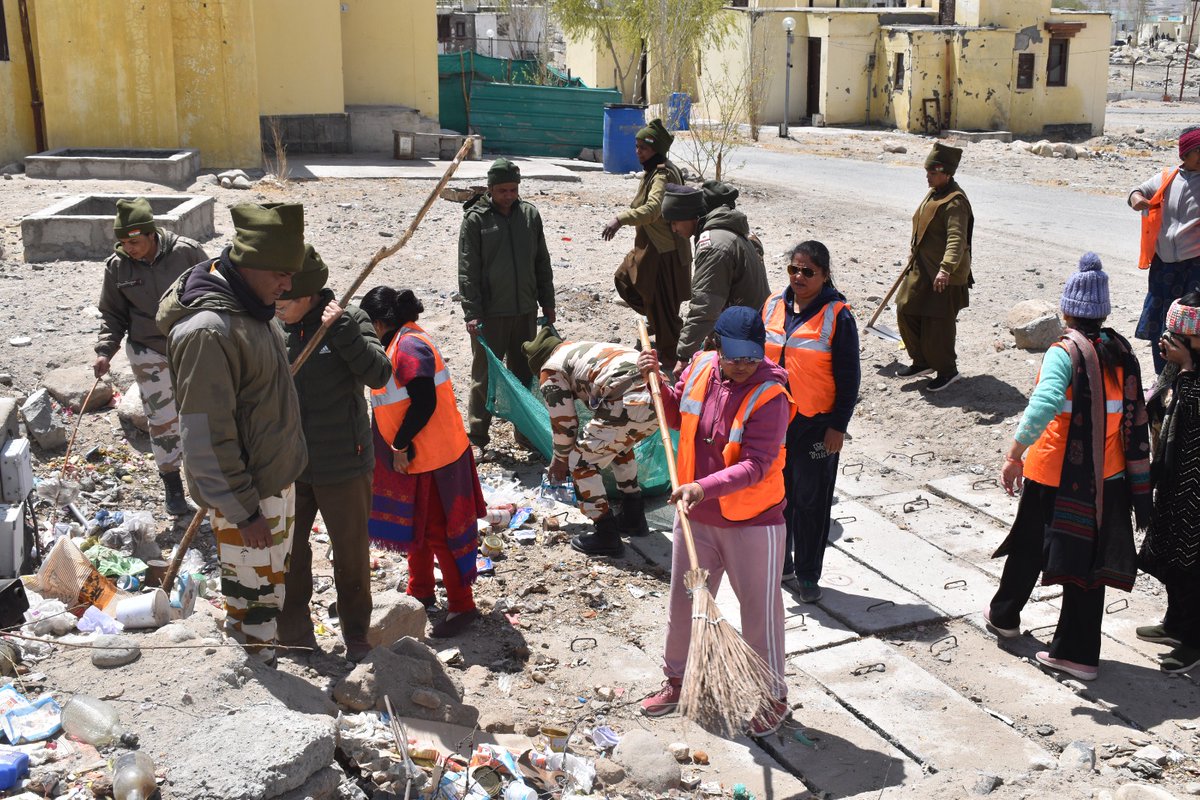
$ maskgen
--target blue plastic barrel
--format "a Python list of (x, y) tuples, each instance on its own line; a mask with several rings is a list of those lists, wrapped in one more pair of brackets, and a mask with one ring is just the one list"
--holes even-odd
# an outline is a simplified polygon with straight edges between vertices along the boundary
[(691, 99), (688, 93), (677, 92), (669, 95), (667, 107), (667, 128), (671, 131), (688, 131), (691, 106)]
[(606, 104), (604, 108), (603, 152), (603, 165), (606, 172), (619, 174), (640, 171), (641, 165), (636, 155), (635, 146), (636, 132), (645, 126), (644, 106), (638, 105), (615, 104)]

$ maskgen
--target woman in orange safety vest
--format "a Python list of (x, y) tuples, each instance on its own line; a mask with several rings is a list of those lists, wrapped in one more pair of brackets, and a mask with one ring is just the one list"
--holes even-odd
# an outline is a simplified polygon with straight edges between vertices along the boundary
[(374, 544), (408, 554), (409, 577), (406, 591), (429, 609), (437, 607), (433, 568), (436, 557), (448, 598), (447, 617), (432, 627), (431, 637), (451, 637), (465, 630), (479, 617), (471, 587), (475, 579), (478, 539), (477, 520), (487, 513), (462, 418), (458, 410), (448, 369), (436, 345), (416, 322), (424, 307), (412, 291), (379, 286), (367, 293), (360, 307), (369, 315), (393, 365), (393, 376), (384, 387), (371, 391), (376, 460), (369, 534)]
[(1148, 420), (1137, 361), (1124, 338), (1102, 325), (1110, 310), (1108, 279), (1096, 254), (1086, 253), (1066, 283), (1060, 304), (1067, 330), (1063, 337), (1046, 352), (1036, 385), (1008, 453), (1000, 477), (1009, 495), (1023, 491), (1011, 532), (995, 555), (1007, 557), (999, 588), (984, 613), (986, 627), (1002, 639), (1020, 636), (1020, 615), (1041, 572), (1043, 584), (1064, 586), (1058, 625), (1048, 650), (1035, 653), (1040, 664), (1088, 682), (1098, 675), (1105, 586), (1131, 591), (1137, 569), (1131, 507), (1141, 528), (1149, 519), (1150, 504)]
[(790, 392), (798, 412), (787, 429), (785, 470), (787, 542), (783, 565), (782, 585), (808, 604), (821, 598), (820, 579), (830, 528), (830, 518), (839, 458), (848, 425), (857, 403), (861, 375), (857, 325), (845, 298), (834, 286), (830, 271), (830, 253), (824, 244), (807, 240), (793, 247), (787, 266), (789, 286), (768, 298), (761, 311), (766, 331), (766, 357), (784, 367), (788, 372)]

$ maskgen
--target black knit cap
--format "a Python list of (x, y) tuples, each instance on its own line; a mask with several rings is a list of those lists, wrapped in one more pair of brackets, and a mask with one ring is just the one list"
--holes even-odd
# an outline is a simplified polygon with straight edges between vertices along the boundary
[(519, 183), (521, 179), (520, 171), (518, 166), (506, 158), (499, 158), (493, 162), (487, 173), (487, 181), (489, 187), (497, 184), (508, 183)]
[(669, 221), (682, 221), (696, 219), (706, 214), (706, 208), (704, 194), (696, 188), (673, 184), (667, 184), (662, 206), (662, 219)]
[(656, 118), (649, 123), (635, 134), (635, 138), (649, 144), (657, 154), (664, 156), (668, 153), (673, 142), (674, 138), (666, 128), (661, 119)]
[(725, 206), (731, 209), (736, 208), (736, 200), (740, 194), (738, 189), (724, 182), (715, 180), (708, 180), (701, 185), (704, 196), (706, 211), (711, 211), (718, 207)]

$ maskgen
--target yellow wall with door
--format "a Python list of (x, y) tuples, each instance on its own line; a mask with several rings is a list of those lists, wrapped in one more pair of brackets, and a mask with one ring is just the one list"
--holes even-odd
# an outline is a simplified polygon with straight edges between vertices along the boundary
[(0, 165), (5, 165), (35, 151), (36, 145), (33, 116), (30, 104), (30, 93), (28, 72), (17, 5), (14, 1), (2, 5), (10, 60), (0, 62)]
[(821, 111), (827, 124), (861, 124), (869, 122), (872, 67), (875, 61), (880, 18), (869, 10), (814, 15), (809, 35), (822, 37)]
[[(565, 36), (565, 64), (572, 76), (578, 78), (591, 88), (619, 88), (616, 76), (616, 65), (613, 55), (604, 43), (589, 35)], [(622, 67), (629, 65), (630, 76), (626, 82), (631, 92), (635, 89), (637, 70), (637, 60), (630, 51), (621, 49)], [(625, 102), (631, 102), (632, 98), (626, 95)]]
[(171, 7), (165, 3), (130, 4), (127, 0), (40, 0), (36, 1), (38, 75), (43, 94), (48, 147), (178, 147)]
[(953, 91), (950, 128), (963, 130), (1008, 130), (1010, 124), (1009, 113), (1015, 76), (1013, 53), (1014, 32), (1010, 29), (957, 31), (953, 36), (953, 56), (949, 62)]
[(416, 108), (424, 114), (436, 118), (438, 113), (437, 34), (436, 5), (432, 2), (381, 0), (349, 0), (340, 14), (345, 103), (351, 105), (402, 105)]
[(331, 0), (253, 0), (253, 23), (257, 68), (257, 85), (260, 115), (273, 115), (341, 113), (345, 110), (342, 61), (341, 17), (339, 3)]
[(254, 22), (251, 6), (239, 0), (172, 0), (176, 110), (179, 136), (177, 146), (199, 148), (203, 167), (255, 168), (261, 165), (261, 153), (257, 82), (250, 79), (257, 71), (253, 36)]

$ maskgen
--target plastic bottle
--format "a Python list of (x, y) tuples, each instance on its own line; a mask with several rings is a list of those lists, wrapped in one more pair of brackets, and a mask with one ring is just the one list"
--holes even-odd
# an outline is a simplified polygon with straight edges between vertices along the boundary
[(113, 768), (113, 795), (116, 800), (145, 800), (154, 794), (156, 787), (154, 762), (146, 753), (138, 751), (124, 753), (116, 759)]
[(65, 706), (62, 713), (62, 727), (68, 735), (96, 747), (103, 747), (118, 741), (128, 746), (136, 745), (137, 739), (135, 735), (125, 733), (121, 725), (117, 711), (111, 704), (85, 695), (75, 695)]

